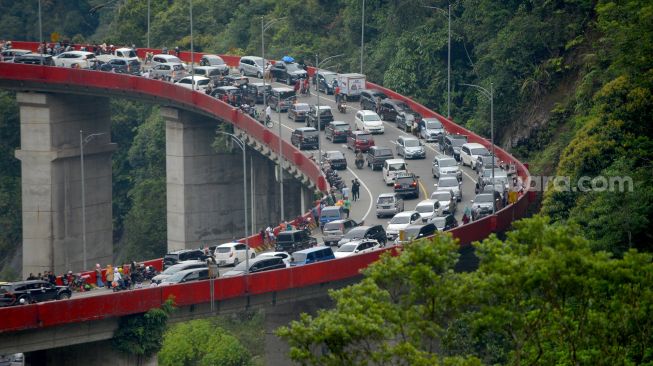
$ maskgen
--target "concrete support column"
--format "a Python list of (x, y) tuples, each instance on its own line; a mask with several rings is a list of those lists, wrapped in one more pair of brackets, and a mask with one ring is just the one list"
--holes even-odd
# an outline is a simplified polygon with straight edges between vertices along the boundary
[(256, 152), (250, 154), (252, 162), (252, 170), (253, 174), (252, 181), (254, 185), (254, 197), (253, 204), (255, 215), (253, 224), (256, 233), (262, 228), (269, 226), (276, 226), (280, 220), (279, 187), (276, 183), (276, 165), (268, 158)]
[[(14, 154), (21, 160), (22, 178), (23, 275), (53, 270), (59, 274), (69, 270), (77, 271), (88, 269), (98, 263), (111, 263), (113, 254), (112, 232), (112, 154), (117, 146), (111, 142), (111, 128), (109, 99), (76, 95), (36, 93), (19, 93), (17, 99), (20, 108), (21, 128), (21, 148)], [(83, 268), (82, 216), (80, 148), (80, 130), (84, 130), (84, 136), (99, 134), (87, 142), (84, 147), (86, 197), (85, 202), (87, 268)]]
[(284, 205), (285, 217), (287, 221), (291, 221), (298, 216), (303, 213), (301, 205), (302, 195), (304, 191), (301, 183), (291, 175), (284, 173)]
[(218, 122), (207, 117), (174, 108), (161, 108), (161, 113), (166, 122), (167, 226), (168, 250), (173, 250), (199, 247), (204, 244), (216, 244), (242, 237), (244, 232), (244, 211), (242, 152), (238, 149), (227, 153), (216, 153), (212, 146)]

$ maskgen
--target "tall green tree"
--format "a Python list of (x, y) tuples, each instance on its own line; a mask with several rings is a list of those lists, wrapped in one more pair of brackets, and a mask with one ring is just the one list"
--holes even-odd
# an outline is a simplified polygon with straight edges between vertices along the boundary
[(476, 245), (481, 264), (476, 272), (456, 273), (452, 270), (458, 258), (456, 245), (450, 236), (440, 235), (432, 239), (411, 243), (396, 257), (387, 255), (364, 271), (365, 278), (361, 283), (330, 293), (336, 304), (333, 309), (319, 311), (316, 316), (302, 315), (300, 320), (278, 330), (278, 334), (290, 343), (292, 360), (308, 365), (332, 365), (401, 364), (409, 365), (458, 364), (464, 365), (495, 364), (594, 364), (601, 365), (653, 363), (653, 321), (646, 315), (653, 308), (653, 292), (647, 284), (653, 277), (652, 255), (630, 251), (618, 260), (603, 252), (593, 252), (588, 240), (577, 234), (577, 227), (549, 223), (547, 218), (535, 217), (517, 223), (504, 242), (493, 236)]

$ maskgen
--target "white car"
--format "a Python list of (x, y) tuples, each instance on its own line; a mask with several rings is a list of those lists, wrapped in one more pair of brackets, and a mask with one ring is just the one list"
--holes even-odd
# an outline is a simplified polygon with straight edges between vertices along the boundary
[(420, 213), (422, 220), (422, 222), (426, 222), (432, 218), (439, 215), (439, 211), (440, 205), (439, 201), (430, 199), (419, 202), (416, 206), (414, 210)]
[(455, 176), (444, 176), (439, 179), (437, 184), (433, 185), (439, 190), (452, 190), (456, 198), (457, 202), (460, 202), (462, 198), (461, 183)]
[[(233, 265), (235, 266), (239, 263), (245, 261), (247, 253), (247, 247), (245, 244), (238, 242), (231, 242), (223, 244), (216, 247), (214, 253), (214, 257), (218, 266)], [(250, 250), (250, 258), (254, 258), (256, 253), (252, 250)]]
[(86, 69), (90, 68), (91, 64), (90, 59), (95, 59), (95, 54), (91, 52), (81, 51), (68, 51), (53, 57), (53, 60), (56, 66), (63, 67), (77, 67), (81, 68)]
[(386, 234), (389, 241), (394, 241), (399, 235), (399, 231), (404, 229), (408, 226), (415, 223), (421, 223), (421, 216), (419, 212), (415, 211), (406, 211), (397, 214), (390, 220), (386, 229)]
[(286, 265), (286, 267), (290, 267), (290, 263), (292, 258), (290, 254), (286, 252), (282, 252), (277, 251), (273, 252), (268, 252), (260, 253), (257, 257), (257, 258), (261, 258), (276, 257), (281, 258)]
[(454, 193), (450, 190), (446, 190), (442, 189), (443, 190), (437, 190), (432, 193), (430, 197), (431, 200), (435, 200), (439, 202), (442, 215), (449, 214), (455, 214), (456, 208), (457, 208), (457, 204)]
[(161, 54), (157, 54), (152, 57), (152, 65), (153, 67), (160, 64), (178, 63), (183, 65), (184, 69), (187, 69), (187, 65), (180, 59), (177, 57), (173, 55)]
[(201, 76), (187, 76), (180, 79), (176, 84), (180, 86), (198, 91), (204, 92), (209, 85), (211, 80), (209, 78)]
[(355, 128), (361, 130), (369, 132), (375, 134), (384, 134), (384, 126), (382, 121), (378, 114), (372, 111), (366, 110), (361, 110), (356, 113), (355, 118)]
[(362, 239), (346, 243), (339, 247), (334, 253), (336, 259), (347, 257), (352, 255), (365, 253), (381, 248), (381, 247), (377, 240), (371, 239)]
[(384, 161), (382, 169), (382, 174), (384, 181), (386, 185), (390, 185), (394, 183), (395, 177), (399, 174), (404, 174), (408, 172), (406, 163), (404, 159), (388, 159)]
[(478, 143), (466, 143), (461, 146), (460, 152), (460, 159), (462, 166), (466, 165), (470, 167), (475, 168), (474, 167), (479, 156), (490, 155), (490, 152), (482, 145)]

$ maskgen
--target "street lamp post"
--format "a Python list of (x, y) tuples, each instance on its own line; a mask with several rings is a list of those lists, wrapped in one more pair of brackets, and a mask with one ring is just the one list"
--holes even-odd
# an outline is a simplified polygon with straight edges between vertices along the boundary
[[(322, 153), (320, 139), (321, 124), (320, 117), (321, 117), (320, 110), (320, 96), (319, 87), (317, 87), (316, 94), (317, 101), (316, 102), (317, 123), (318, 139), (318, 160), (321, 164), (322, 158)], [(339, 57), (343, 56), (345, 54), (340, 54), (328, 57), (321, 62), (325, 63), (330, 60)], [(319, 72), (319, 62), (318, 53), (315, 56), (316, 61), (315, 72)]]
[(363, 74), (363, 67), (364, 47), (364, 31), (365, 11), (365, 0), (362, 0), (362, 6), (361, 27), (361, 42), (360, 69), (360, 73)]
[(80, 130), (80, 148), (81, 192), (82, 220), (82, 234), (83, 256), (83, 270), (87, 270), (87, 249), (86, 234), (85, 195), (85, 179), (84, 156), (84, 145), (92, 140), (94, 138), (105, 134), (107, 133), (98, 133), (90, 134), (84, 138), (83, 134), (83, 130)]
[(190, 16), (190, 40), (191, 58), (190, 63), (191, 61), (191, 79), (193, 87), (193, 89), (195, 88), (194, 71), (194, 52), (193, 31), (193, 11), (192, 0), (189, 0)]
[(276, 18), (271, 20), (264, 24), (264, 17), (261, 17), (261, 45), (263, 64), (264, 69), (263, 72), (263, 80), (264, 104), (267, 105), (267, 100), (266, 96), (267, 92), (266, 90), (265, 67), (265, 51), (264, 34), (265, 30), (269, 29), (272, 25), (280, 21), (285, 19), (287, 17)]
[(451, 64), (451, 5), (449, 2), (448, 6), (448, 10), (446, 12), (442, 9), (438, 7), (428, 6), (423, 6), (421, 7), (438, 10), (444, 14), (446, 13), (448, 20), (448, 46), (447, 69), (447, 118), (451, 119), (450, 106), (450, 96)]
[(490, 102), (491, 112), (491, 144), (492, 166), (492, 177), (493, 197), (493, 201), (492, 214), (495, 215), (495, 206), (496, 202), (494, 201), (495, 189), (495, 153), (494, 134), (493, 111), (493, 84), (491, 81), (489, 90), (478, 85), (461, 83), (460, 85), (471, 87), (476, 89), (483, 95), (488, 98)]
[(147, 47), (149, 50), (150, 46), (150, 15), (151, 13), (150, 8), (150, 4), (151, 0), (148, 0), (147, 7), (148, 5), (147, 12)]

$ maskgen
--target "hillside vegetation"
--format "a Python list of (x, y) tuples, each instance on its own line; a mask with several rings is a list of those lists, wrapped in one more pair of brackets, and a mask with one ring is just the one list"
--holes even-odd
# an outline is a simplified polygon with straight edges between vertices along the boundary
[[(580, 178), (628, 176), (634, 181), (632, 192), (545, 192), (541, 211), (556, 221), (568, 221), (583, 230), (595, 250), (602, 249), (621, 256), (628, 247), (650, 250), (650, 224), (653, 190), (648, 183), (651, 179), (651, 131), (653, 67), (653, 4), (643, 0), (596, 0), (517, 1), (459, 0), (451, 5), (452, 119), (489, 137), (489, 100), (461, 84), (493, 85), (496, 139), (532, 166), (534, 173), (568, 177), (573, 187)], [(343, 53), (327, 65), (337, 71), (360, 71), (361, 0), (193, 0), (195, 47), (197, 51), (259, 55), (261, 51), (261, 19), (285, 18), (265, 30), (266, 56), (275, 59), (287, 54), (313, 65), (317, 53), (321, 59)], [(447, 109), (447, 1), (367, 0), (365, 4), (364, 59), (363, 71), (369, 79), (411, 97), (444, 114)], [(113, 139), (120, 144), (114, 163), (114, 208), (116, 239), (127, 245), (137, 239), (147, 252), (120, 250), (134, 258), (162, 254), (161, 233), (165, 232), (165, 206), (147, 198), (164, 193), (161, 133), (156, 109), (121, 103), (114, 106), (114, 118), (122, 123), (114, 128)], [(56, 32), (69, 39), (144, 46), (147, 41), (147, 0), (94, 1), (43, 1), (45, 36)], [(20, 170), (11, 151), (18, 146), (16, 107), (5, 92), (0, 99), (3, 117), (0, 121), (0, 166), (3, 172), (0, 182), (0, 257), (7, 258), (20, 240), (19, 189)], [(188, 1), (152, 0), (151, 46), (190, 48)], [(11, 1), (0, 1), (0, 37), (36, 40), (36, 2), (18, 5)], [(94, 11), (88, 11), (99, 4), (109, 4)], [(128, 224), (135, 229), (130, 237)], [(130, 113), (135, 107), (143, 113)]]

